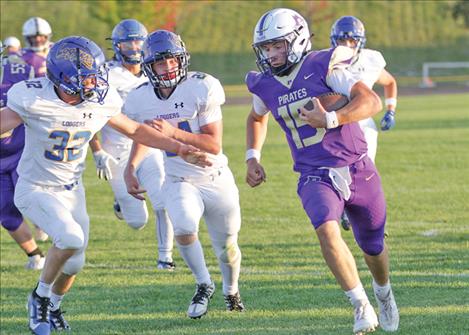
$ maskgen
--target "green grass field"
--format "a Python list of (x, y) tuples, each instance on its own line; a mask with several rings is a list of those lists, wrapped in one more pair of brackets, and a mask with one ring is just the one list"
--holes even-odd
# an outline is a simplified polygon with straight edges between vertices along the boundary
[[(243, 255), (240, 288), (247, 310), (244, 314), (231, 314), (225, 311), (221, 290), (221, 276), (209, 242), (205, 225), (201, 224), (201, 240), (204, 245), (208, 266), (218, 287), (207, 316), (199, 320), (188, 319), (185, 313), (194, 289), (194, 279), (175, 250), (176, 272), (170, 273), (157, 271), (154, 224), (150, 223), (144, 230), (136, 232), (115, 218), (111, 208), (113, 199), (109, 186), (95, 177), (94, 166), (89, 158), (85, 179), (88, 209), (91, 219), (91, 230), (86, 266), (62, 305), (75, 334), (313, 334), (351, 334), (353, 322), (352, 308), (323, 261), (317, 239), (296, 195), (296, 177), (291, 168), (291, 158), (283, 135), (275, 124), (271, 121), (268, 139), (263, 151), (263, 160), (268, 176), (268, 182), (258, 189), (251, 189), (244, 183), (244, 127), (249, 105), (224, 107), (224, 150), (228, 157), (240, 190), (243, 221), (239, 242)], [(391, 256), (392, 281), (401, 316), (400, 334), (460, 335), (469, 333), (469, 112), (469, 98), (468, 94), (403, 97), (399, 99), (396, 129), (380, 134), (377, 162), (383, 181), (388, 203), (388, 244)], [(26, 297), (37, 281), (39, 273), (24, 270), (25, 257), (3, 229), (1, 233), (1, 299), (0, 334), (27, 334)], [(344, 236), (356, 258), (362, 280), (371, 299), (371, 279), (351, 234), (344, 231)], [(385, 334), (381, 329), (375, 334)]]

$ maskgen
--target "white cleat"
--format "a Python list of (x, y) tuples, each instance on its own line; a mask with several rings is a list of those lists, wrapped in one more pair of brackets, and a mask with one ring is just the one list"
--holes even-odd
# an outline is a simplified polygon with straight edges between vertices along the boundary
[(45, 241), (48, 239), (48, 234), (43, 231), (42, 229), (37, 226), (34, 226), (35, 232), (34, 231), (34, 236), (35, 240), (44, 242)]
[(396, 302), (391, 288), (388, 293), (385, 297), (381, 298), (375, 293), (375, 297), (378, 304), (379, 310), (379, 322), (382, 329), (389, 332), (397, 331), (399, 324), (399, 314)]
[(209, 303), (214, 293), (215, 289), (215, 285), (213, 282), (209, 284), (196, 284), (196, 292), (192, 298), (191, 303), (188, 309), (187, 313), (190, 318), (195, 319), (201, 318), (203, 316), (207, 313)]
[(378, 319), (376, 314), (371, 304), (368, 301), (356, 308), (355, 309), (354, 314), (355, 324), (354, 322), (353, 333), (356, 335), (361, 335), (373, 332), (378, 326)]
[(28, 257), (28, 261), (26, 265), (25, 266), (26, 269), (37, 270), (42, 270), (44, 266), (45, 262), (45, 257), (42, 256), (38, 254), (33, 256)]

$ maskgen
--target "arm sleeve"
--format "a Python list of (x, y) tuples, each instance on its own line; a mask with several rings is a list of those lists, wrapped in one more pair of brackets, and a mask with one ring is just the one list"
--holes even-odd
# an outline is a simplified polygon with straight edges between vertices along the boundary
[(252, 94), (253, 98), (252, 103), (255, 113), (261, 116), (265, 115), (269, 113), (269, 110), (260, 97), (255, 94)]
[(208, 87), (207, 95), (205, 101), (203, 101), (200, 107), (199, 116), (199, 125), (202, 126), (221, 120), (222, 116), (221, 105), (225, 103), (225, 94), (223, 88), (221, 84), (217, 79), (210, 76), (205, 80)]
[(10, 109), (14, 111), (24, 120), (28, 119), (28, 114), (25, 102), (27, 100), (22, 97), (26, 96), (24, 90), (24, 86), (23, 82), (19, 82), (11, 87), (7, 94), (7, 105)]

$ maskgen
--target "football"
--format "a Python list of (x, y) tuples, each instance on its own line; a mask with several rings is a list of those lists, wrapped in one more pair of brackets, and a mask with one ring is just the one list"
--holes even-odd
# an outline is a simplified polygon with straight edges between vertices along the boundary
[[(323, 94), (317, 97), (316, 97), (320, 102), (324, 109), (329, 112), (331, 111), (335, 111), (345, 106), (349, 102), (348, 98), (344, 95), (339, 93), (333, 92), (329, 93)], [(312, 100), (311, 100), (306, 103), (307, 104), (303, 107), (308, 110), (313, 110), (314, 106)]]

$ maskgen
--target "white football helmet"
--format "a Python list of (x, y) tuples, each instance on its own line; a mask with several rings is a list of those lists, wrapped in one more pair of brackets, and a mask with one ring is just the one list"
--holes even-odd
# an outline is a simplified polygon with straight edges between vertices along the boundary
[(19, 48), (18, 49), (21, 47), (21, 43), (18, 38), (17, 38), (13, 36), (10, 36), (6, 38), (5, 39), (3, 42), (4, 46), (7, 47)]
[[(311, 48), (310, 35), (307, 22), (301, 15), (290, 9), (282, 8), (278, 8), (269, 11), (260, 18), (255, 28), (253, 38), (253, 48), (256, 54), (257, 60), (257, 65), (260, 71), (266, 74), (279, 75), (285, 74), (286, 70), (290, 68), (301, 60)], [(287, 61), (282, 67), (275, 67), (271, 66), (268, 58), (263, 52), (260, 46), (265, 43), (269, 43), (284, 40), (287, 44)]]
[[(32, 17), (26, 21), (23, 25), (22, 34), (25, 40), (26, 47), (36, 52), (45, 51), (50, 45), (50, 39), (52, 35), (52, 31), (51, 27), (47, 21), (39, 17)], [(38, 35), (46, 36), (47, 40), (45, 44), (34, 46), (32, 38), (33, 37)]]

